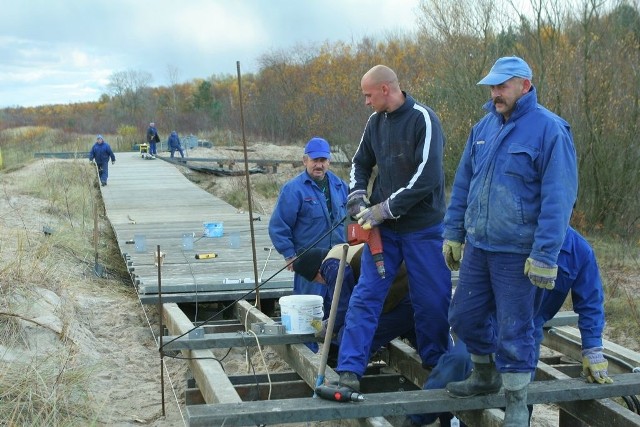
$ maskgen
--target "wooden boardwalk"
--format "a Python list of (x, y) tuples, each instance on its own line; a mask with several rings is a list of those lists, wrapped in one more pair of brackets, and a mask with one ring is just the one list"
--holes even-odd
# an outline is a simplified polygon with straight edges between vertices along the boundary
[[(220, 199), (208, 193), (187, 179), (174, 165), (159, 159), (143, 159), (138, 152), (116, 153), (116, 165), (110, 165), (108, 185), (101, 188), (106, 214), (143, 303), (156, 303), (158, 298), (158, 269), (154, 263), (158, 245), (165, 256), (160, 272), (162, 300), (166, 302), (182, 302), (233, 301), (239, 298), (254, 299), (256, 294), (249, 292), (255, 287), (256, 279), (266, 281), (285, 265), (283, 259), (272, 247), (268, 234), (269, 215), (253, 214), (253, 239), (255, 243), (256, 264), (254, 266), (250, 214), (239, 211)], [(290, 294), (293, 284), (293, 274), (285, 269), (259, 288), (260, 298), (275, 298)], [(205, 237), (204, 223), (222, 223), (222, 237)], [(216, 253), (216, 258), (196, 259), (196, 255)]]

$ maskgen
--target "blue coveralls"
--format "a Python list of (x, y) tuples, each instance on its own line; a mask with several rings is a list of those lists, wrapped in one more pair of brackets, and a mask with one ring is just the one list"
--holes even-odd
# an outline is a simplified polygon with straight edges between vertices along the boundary
[[(331, 199), (332, 213), (329, 213), (324, 195), (318, 186), (305, 170), (300, 174), (283, 185), (269, 224), (269, 234), (274, 247), (285, 259), (296, 256), (306, 249), (327, 233), (330, 228), (345, 218), (346, 214), (347, 184), (330, 171), (326, 172)], [(327, 287), (317, 283), (309, 282), (300, 275), (295, 274), (294, 281), (293, 294), (319, 295), (326, 299)], [(345, 222), (341, 222), (333, 231), (320, 240), (315, 247), (329, 249), (337, 244), (346, 242)]]
[(466, 244), (459, 274), (459, 282), (450, 307), (449, 320), (454, 333), (463, 340), (472, 354), (483, 355), (495, 354), (496, 366), (499, 372), (534, 372), (536, 364), (533, 317), (541, 301), (542, 290), (533, 285), (524, 273), (525, 262), (528, 257), (554, 266), (566, 232), (577, 191), (577, 171), (575, 151), (569, 125), (562, 119), (537, 103), (536, 91), (533, 86), (530, 91), (520, 98), (507, 121), (496, 110), (492, 101), (484, 106), (490, 112), (473, 127), (458, 167), (452, 190), (451, 201), (445, 217), (445, 239)]
[[(413, 320), (413, 310), (409, 296), (405, 295), (398, 304), (380, 315), (380, 319), (372, 341), (371, 350), (372, 354), (383, 346), (398, 337), (406, 338), (415, 345), (415, 334)], [(351, 267), (346, 264), (343, 278), (343, 282), (334, 325), (334, 333), (338, 336), (332, 341), (335, 345), (339, 345), (341, 338), (350, 297), (358, 282)], [(327, 291), (327, 297), (324, 301), (324, 307), (325, 319), (329, 315), (334, 293), (340, 260), (331, 258), (325, 260), (321, 266), (320, 272), (326, 283)]]
[(150, 126), (148, 127), (146, 135), (147, 141), (149, 145), (149, 154), (154, 156), (157, 154), (157, 150), (156, 143), (158, 142), (159, 138), (156, 127), (154, 126)]
[(108, 177), (108, 170), (109, 160), (115, 162), (115, 156), (109, 144), (105, 140), (101, 143), (95, 142), (89, 154), (89, 161), (94, 161), (98, 167), (99, 175), (100, 182), (106, 185)]
[[(581, 335), (582, 349), (588, 349), (602, 346), (602, 334), (605, 324), (603, 288), (596, 258), (592, 248), (578, 232), (569, 227), (558, 257), (558, 275), (553, 290), (544, 290), (541, 305), (534, 318), (536, 351), (536, 362), (539, 358), (540, 346), (543, 340), (543, 327), (546, 322), (554, 317), (561, 308), (570, 292), (572, 296), (573, 311), (578, 314), (578, 326)], [(444, 388), (447, 383), (464, 379), (469, 375), (471, 366), (470, 357), (463, 342), (458, 340), (453, 350), (442, 357), (425, 382), (424, 389)], [(410, 415), (413, 422), (418, 425), (433, 423), (440, 414)]]
[(178, 132), (173, 131), (170, 135), (168, 140), (168, 144), (170, 149), (170, 157), (173, 158), (176, 150), (180, 153), (181, 157), (184, 158), (184, 154), (179, 137), (177, 133)]

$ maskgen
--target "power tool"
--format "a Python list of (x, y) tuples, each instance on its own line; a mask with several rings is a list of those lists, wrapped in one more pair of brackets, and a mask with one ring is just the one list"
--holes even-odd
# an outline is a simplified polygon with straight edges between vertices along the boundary
[(347, 387), (334, 386), (328, 385), (322, 385), (315, 388), (316, 395), (326, 400), (330, 400), (340, 402), (360, 402), (365, 400), (364, 395), (360, 393), (356, 392), (351, 389)]
[(357, 223), (350, 223), (348, 226), (348, 235), (347, 240), (349, 245), (353, 246), (362, 243), (366, 243), (369, 247), (371, 253), (375, 262), (378, 273), (382, 279), (386, 276), (386, 272), (384, 263), (383, 248), (380, 231), (378, 227), (374, 227), (368, 230), (363, 229), (361, 225)]

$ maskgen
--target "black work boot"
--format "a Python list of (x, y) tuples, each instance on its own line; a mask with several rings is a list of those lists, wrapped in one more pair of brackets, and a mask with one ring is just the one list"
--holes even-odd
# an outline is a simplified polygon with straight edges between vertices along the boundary
[(529, 425), (529, 413), (527, 405), (527, 387), (530, 381), (531, 373), (504, 373), (502, 376), (505, 389), (506, 406), (503, 427), (525, 427)]
[(347, 387), (356, 392), (360, 392), (360, 382), (356, 374), (352, 372), (345, 371), (340, 373), (338, 385), (341, 386)]
[(460, 398), (470, 397), (480, 395), (495, 393), (500, 390), (502, 383), (502, 378), (495, 368), (495, 364), (492, 359), (491, 355), (480, 356), (471, 354), (471, 358), (473, 362), (473, 369), (470, 376), (464, 381), (453, 382), (446, 384), (446, 390), (450, 396)]

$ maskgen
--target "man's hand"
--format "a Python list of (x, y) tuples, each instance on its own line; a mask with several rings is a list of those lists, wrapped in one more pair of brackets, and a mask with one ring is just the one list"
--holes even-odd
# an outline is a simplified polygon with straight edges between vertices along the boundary
[(454, 241), (444, 240), (442, 252), (445, 259), (445, 262), (450, 271), (458, 271), (460, 267), (460, 263), (462, 252), (462, 243)]
[(115, 164), (115, 160), (114, 159), (111, 163), (112, 165)]
[(356, 218), (363, 229), (368, 230), (375, 226), (381, 224), (384, 220), (388, 219), (393, 218), (389, 208), (389, 203), (388, 199), (383, 202), (370, 207), (358, 213), (355, 218)]
[(366, 190), (356, 190), (349, 195), (346, 207), (348, 215), (353, 219), (363, 210), (369, 207), (369, 202), (366, 196)]
[(527, 275), (533, 285), (550, 290), (554, 288), (555, 284), (555, 279), (557, 275), (557, 266), (544, 263), (531, 258), (527, 258), (524, 269), (524, 274)]
[(582, 351), (583, 361), (583, 370), (582, 375), (589, 383), (608, 384), (614, 383), (613, 381), (608, 375), (608, 362), (604, 357), (602, 351), (602, 347), (594, 347), (596, 348), (587, 349)]
[(293, 272), (293, 263), (297, 257), (295, 256), (293, 256), (285, 259), (286, 267), (287, 270)]

